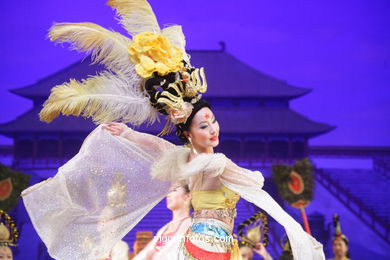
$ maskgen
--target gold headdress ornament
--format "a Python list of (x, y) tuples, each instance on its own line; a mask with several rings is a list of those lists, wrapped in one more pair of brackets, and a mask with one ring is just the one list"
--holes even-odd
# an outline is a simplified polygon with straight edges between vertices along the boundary
[(268, 223), (267, 216), (262, 212), (258, 212), (250, 218), (241, 223), (238, 227), (238, 235), (241, 245), (243, 245), (251, 247), (255, 247), (257, 243), (262, 242), (265, 247), (268, 243)]
[(4, 211), (0, 209), (0, 246), (16, 246), (19, 235), (17, 228), (10, 216)]
[[(97, 123), (106, 123), (112, 121), (117, 121), (139, 125), (145, 122), (154, 123), (158, 118), (158, 112), (168, 115), (168, 122), (175, 123), (186, 118), (189, 108), (188, 101), (199, 99), (199, 92), (204, 93), (207, 88), (203, 68), (195, 69), (190, 66), (189, 57), (185, 50), (185, 39), (181, 27), (176, 25), (161, 29), (150, 5), (144, 0), (109, 0), (108, 5), (115, 9), (119, 22), (132, 37), (132, 39), (92, 23), (58, 23), (53, 25), (49, 32), (49, 38), (58, 43), (71, 43), (71, 48), (91, 54), (92, 63), (99, 63), (105, 66), (106, 70), (81, 81), (72, 79), (66, 83), (53, 87), (49, 97), (40, 113), (40, 117), (42, 121), (50, 122), (60, 114), (90, 117)], [(155, 77), (168, 77), (172, 80), (164, 79), (146, 87), (146, 81)], [(168, 130), (166, 125), (163, 132)]]

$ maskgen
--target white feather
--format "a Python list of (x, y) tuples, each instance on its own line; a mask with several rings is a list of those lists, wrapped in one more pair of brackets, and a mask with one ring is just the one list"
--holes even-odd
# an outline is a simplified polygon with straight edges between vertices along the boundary
[(130, 35), (134, 36), (137, 34), (144, 32), (149, 32), (160, 33), (160, 28), (154, 13), (149, 3), (145, 0), (109, 0), (108, 5), (115, 9), (117, 13), (119, 19), (119, 23), (127, 30)]
[(161, 30), (161, 34), (165, 36), (169, 41), (171, 44), (181, 49), (183, 53), (183, 58), (189, 65), (189, 55), (187, 54), (185, 49), (186, 43), (185, 37), (183, 33), (182, 28), (180, 25), (174, 25), (165, 28)]
[(98, 25), (91, 23), (57, 23), (52, 26), (49, 32), (49, 36), (51, 40), (60, 43), (66, 42), (71, 44), (72, 48), (81, 51), (86, 52), (91, 55), (93, 63), (102, 63), (109, 69), (113, 71), (122, 73), (126, 75), (134, 75), (134, 64), (131, 63), (128, 52), (128, 47), (131, 43), (130, 39), (124, 36), (119, 33), (108, 30)]
[(113, 74), (110, 72), (106, 71), (96, 76), (94, 76), (80, 82), (73, 80), (67, 83), (54, 87), (40, 114), (41, 120), (50, 122), (61, 113), (65, 115), (71, 115), (88, 117), (92, 117), (96, 123), (105, 123), (113, 121), (119, 121), (135, 125), (139, 125), (145, 122), (153, 123), (157, 118), (157, 112), (150, 104), (148, 96), (141, 90), (139, 81), (131, 81), (125, 75)]

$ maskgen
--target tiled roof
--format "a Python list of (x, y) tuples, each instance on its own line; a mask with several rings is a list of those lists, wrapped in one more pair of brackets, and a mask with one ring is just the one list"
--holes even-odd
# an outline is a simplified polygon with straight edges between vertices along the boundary
[(80, 80), (85, 78), (89, 75), (95, 75), (96, 72), (104, 70), (104, 66), (93, 64), (95, 65), (90, 65), (90, 58), (88, 57), (78, 62), (77, 62), (55, 73), (44, 78), (39, 80), (34, 84), (20, 88), (10, 90), (11, 92), (20, 96), (33, 99), (38, 98), (45, 98), (49, 96), (51, 88), (55, 86), (63, 83), (68, 81), (72, 78), (73, 79)]
[(207, 97), (272, 97), (295, 98), (306, 94), (311, 91), (309, 89), (296, 87), (290, 85), (284, 81), (275, 78), (265, 74), (251, 67), (225, 51), (190, 51), (192, 65), (196, 67), (205, 67), (205, 71), (208, 84)]
[[(294, 87), (285, 82), (262, 73), (250, 67), (223, 50), (207, 51), (190, 51), (192, 64), (197, 67), (204, 65), (209, 88), (204, 97), (220, 99), (244, 100), (256, 98), (270, 98), (284, 102), (288, 99), (294, 98), (309, 93), (309, 89)], [(221, 124), (221, 134), (295, 134), (310, 137), (326, 133), (335, 127), (312, 121), (286, 107), (269, 107), (235, 106), (234, 102), (224, 108), (216, 105), (213, 110)], [(40, 122), (38, 116), (40, 107), (36, 106), (14, 120), (5, 124), (0, 125), (0, 133), (11, 137), (15, 133), (68, 132), (66, 133), (79, 132), (86, 133), (92, 130), (95, 126), (89, 119), (61, 116), (49, 124)], [(103, 69), (100, 65), (90, 65), (89, 57), (82, 61), (74, 64), (29, 86), (12, 90), (17, 95), (41, 101), (48, 96), (52, 87), (67, 81), (71, 78), (82, 79)], [(164, 128), (165, 120), (151, 126), (142, 126), (138, 129), (143, 132), (157, 134)]]
[[(298, 97), (308, 93), (310, 89), (295, 87), (288, 84), (284, 81), (272, 77), (254, 69), (228, 53), (223, 51), (189, 51), (192, 65), (197, 67), (204, 66), (208, 85), (207, 97), (252, 97), (285, 98), (289, 99)], [(87, 75), (95, 75), (97, 71), (103, 70), (103, 66), (94, 65), (90, 65), (90, 58), (88, 57), (83, 60), (67, 67), (60, 71), (38, 81), (34, 84), (20, 88), (11, 90), (12, 93), (29, 98), (44, 98), (48, 96), (51, 88), (61, 83), (69, 81), (71, 77), (79, 80), (87, 77)]]

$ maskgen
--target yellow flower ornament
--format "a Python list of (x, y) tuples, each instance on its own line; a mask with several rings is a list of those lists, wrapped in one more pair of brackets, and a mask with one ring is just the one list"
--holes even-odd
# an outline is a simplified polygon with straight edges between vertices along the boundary
[(159, 73), (159, 75), (163, 76), (171, 72), (175, 72), (181, 70), (184, 66), (183, 61), (183, 53), (179, 48), (171, 44), (167, 38), (161, 34), (158, 34), (150, 32), (144, 32), (134, 36), (131, 44), (128, 49), (129, 54), (131, 61), (135, 64), (135, 69), (138, 74), (139, 75), (144, 78), (150, 77), (155, 71)]

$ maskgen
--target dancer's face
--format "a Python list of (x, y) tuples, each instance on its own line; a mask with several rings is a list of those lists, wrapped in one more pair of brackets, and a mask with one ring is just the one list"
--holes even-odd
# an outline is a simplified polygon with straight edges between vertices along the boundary
[(192, 144), (194, 145), (196, 149), (203, 150), (212, 147), (216, 147), (219, 143), (219, 125), (212, 111), (208, 107), (204, 107), (197, 112), (193, 118), (188, 135), (191, 139)]
[(0, 260), (5, 260), (5, 259), (9, 260), (14, 258), (13, 257), (11, 249), (8, 247), (0, 247)]
[(336, 238), (333, 242), (333, 248), (334, 256), (339, 257), (346, 256), (346, 255), (348, 251), (348, 247), (345, 242), (341, 239), (340, 238)]
[(188, 210), (190, 205), (191, 196), (189, 192), (187, 193), (184, 187), (180, 185), (173, 185), (170, 189), (166, 200), (167, 204), (167, 208), (173, 211), (184, 207), (188, 207)]

